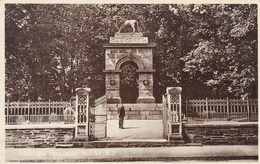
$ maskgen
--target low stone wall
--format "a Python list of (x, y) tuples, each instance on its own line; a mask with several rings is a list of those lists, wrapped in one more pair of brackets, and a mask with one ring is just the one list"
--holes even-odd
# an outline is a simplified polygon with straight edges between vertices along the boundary
[(68, 126), (60, 127), (54, 126), (50, 127), (43, 125), (42, 124), (42, 128), (34, 126), (35, 125), (27, 126), (20, 125), (16, 126), (6, 126), (5, 133), (5, 147), (18, 148), (39, 147), (44, 147), (46, 148), (51, 147), (55, 147), (56, 143), (61, 142), (71, 142), (73, 138), (74, 134), (74, 127)]
[[(128, 120), (162, 120), (162, 115), (163, 105), (161, 104), (150, 103), (148, 104), (124, 104), (125, 110), (125, 115), (126, 113), (125, 119)], [(118, 108), (117, 104), (107, 104), (108, 108), (107, 113), (107, 119), (109, 120), (113, 120), (118, 119)]]
[(258, 143), (258, 123), (211, 123), (209, 124), (184, 124), (183, 127), (183, 135), (185, 142), (190, 143), (201, 143), (204, 145), (257, 145)]

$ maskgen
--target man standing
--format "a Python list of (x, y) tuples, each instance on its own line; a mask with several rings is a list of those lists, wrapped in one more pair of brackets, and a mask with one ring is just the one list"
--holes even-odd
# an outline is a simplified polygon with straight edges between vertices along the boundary
[(123, 105), (124, 104), (121, 104), (118, 109), (119, 117), (119, 128), (123, 129), (123, 125), (125, 114), (125, 109)]

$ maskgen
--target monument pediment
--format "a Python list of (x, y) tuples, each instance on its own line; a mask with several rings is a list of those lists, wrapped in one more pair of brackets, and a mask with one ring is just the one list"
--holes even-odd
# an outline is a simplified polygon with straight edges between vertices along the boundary
[(143, 34), (144, 33), (117, 33), (116, 32), (115, 37), (110, 37), (110, 43), (112, 44), (116, 44), (114, 43), (119, 44), (147, 44), (148, 42), (148, 37), (144, 37)]

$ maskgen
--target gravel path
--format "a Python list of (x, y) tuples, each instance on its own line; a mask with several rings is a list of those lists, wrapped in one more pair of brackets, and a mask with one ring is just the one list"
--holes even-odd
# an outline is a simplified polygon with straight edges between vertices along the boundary
[(124, 129), (119, 129), (118, 120), (108, 120), (107, 123), (107, 137), (112, 139), (115, 140), (120, 140), (139, 139), (163, 139), (163, 127), (162, 120), (124, 120)]

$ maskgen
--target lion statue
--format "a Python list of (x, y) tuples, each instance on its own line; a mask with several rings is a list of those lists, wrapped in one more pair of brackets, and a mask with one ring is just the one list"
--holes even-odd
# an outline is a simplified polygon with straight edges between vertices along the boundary
[[(119, 29), (118, 33), (122, 33), (120, 32), (128, 26), (131, 26), (132, 28), (132, 32), (134, 33), (138, 32), (137, 26), (138, 28), (138, 24), (137, 20), (128, 20), (123, 18), (119, 16), (114, 16), (113, 19), (118, 27)], [(120, 27), (118, 26), (119, 24), (120, 26)]]

